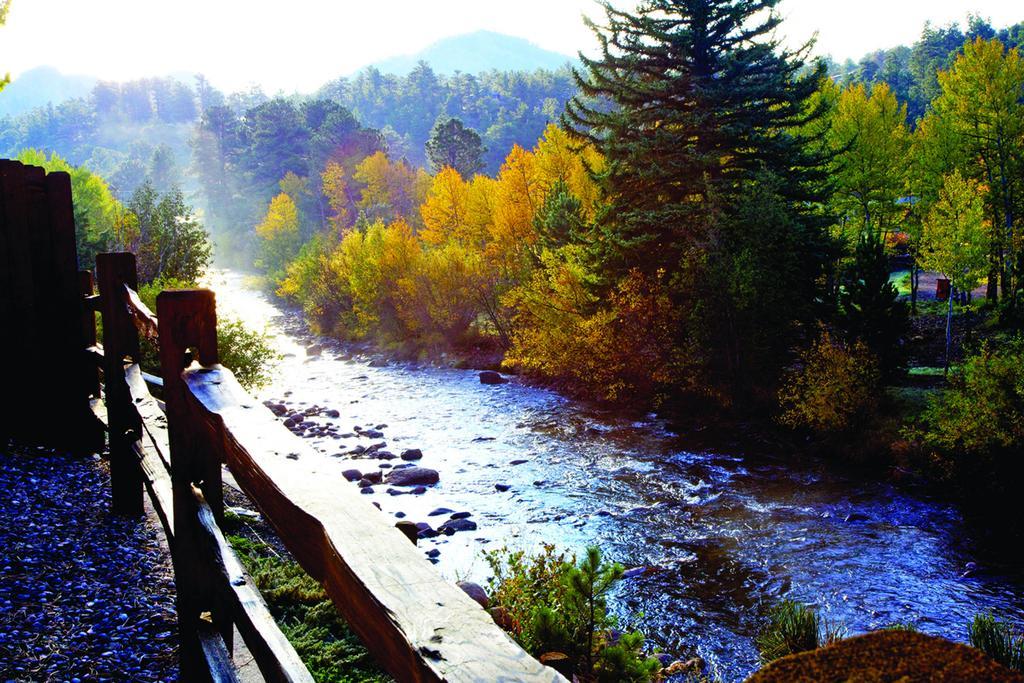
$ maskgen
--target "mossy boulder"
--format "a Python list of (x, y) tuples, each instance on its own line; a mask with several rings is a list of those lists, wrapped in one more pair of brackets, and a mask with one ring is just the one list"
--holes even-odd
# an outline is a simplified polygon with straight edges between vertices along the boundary
[(977, 649), (920, 633), (901, 631), (881, 631), (843, 640), (822, 649), (791, 655), (777, 660), (747, 679), (747, 683), (791, 683), (829, 681), (856, 683), (894, 683), (983, 681), (997, 683), (1024, 683), (1024, 675), (1008, 670)]

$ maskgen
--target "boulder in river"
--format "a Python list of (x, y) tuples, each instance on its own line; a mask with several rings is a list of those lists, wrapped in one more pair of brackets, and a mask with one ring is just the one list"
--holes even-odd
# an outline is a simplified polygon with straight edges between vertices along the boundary
[(359, 470), (353, 469), (349, 469), (342, 472), (343, 476), (346, 480), (350, 482), (354, 482), (358, 481), (363, 478), (362, 474)]
[(495, 483), (495, 489), (499, 492), (506, 492), (510, 490), (511, 486), (505, 483)]
[(306, 348), (306, 355), (310, 357), (315, 357), (321, 355), (323, 351), (323, 346), (316, 344), (312, 344)]
[(417, 448), (412, 449), (407, 449), (403, 451), (400, 456), (402, 460), (409, 461), (414, 461), (422, 459), (423, 455), (421, 450)]
[(473, 531), (477, 529), (477, 524), (471, 520), (462, 518), (450, 520), (437, 528), (438, 532), (447, 535), (451, 535), (460, 531)]
[(438, 483), (439, 479), (439, 475), (437, 471), (429, 468), (411, 467), (412, 468), (395, 469), (390, 472), (387, 477), (387, 483), (398, 486), (407, 486), (430, 485)]
[(428, 517), (438, 516), (453, 513), (454, 511), (448, 508), (440, 507), (428, 513)]
[(479, 373), (479, 380), (481, 384), (490, 385), (497, 385), (506, 383), (509, 381), (499, 373), (494, 371), (483, 371)]

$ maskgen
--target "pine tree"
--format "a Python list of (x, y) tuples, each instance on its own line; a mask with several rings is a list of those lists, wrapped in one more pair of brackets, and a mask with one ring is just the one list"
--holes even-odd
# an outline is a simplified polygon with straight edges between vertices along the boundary
[(484, 168), (483, 156), (486, 151), (478, 134), (471, 129), (465, 127), (460, 119), (453, 118), (437, 122), (426, 144), (426, 153), (431, 165), (437, 172), (446, 167), (454, 168), (464, 179), (469, 179)]
[[(811, 100), (824, 74), (824, 64), (806, 65), (807, 45), (794, 51), (783, 49), (773, 35), (782, 20), (774, 10), (779, 0), (647, 0), (632, 14), (605, 3), (605, 24), (589, 23), (601, 44), (600, 58), (581, 57), (585, 69), (575, 74), (581, 93), (568, 104), (562, 125), (603, 154), (607, 165), (596, 175), (609, 202), (593, 239), (604, 280), (610, 287), (634, 268), (651, 275), (665, 273), (684, 316), (678, 344), (703, 392), (719, 383), (734, 385), (756, 381), (757, 374), (772, 376), (794, 332), (808, 317), (830, 244), (823, 230), (829, 221), (820, 209), (831, 190), (825, 180), (826, 158), (805, 134), (824, 111)], [(786, 258), (798, 267), (776, 270), (758, 256), (758, 243), (765, 239), (793, 250)], [(763, 233), (748, 201), (758, 190), (773, 210), (770, 233)]]
[(621, 251), (624, 267), (636, 266), (639, 252), (658, 256), (645, 260), (644, 269), (675, 268), (688, 245), (702, 238), (714, 204), (729, 204), (755, 172), (768, 171), (780, 177), (792, 200), (816, 199), (810, 180), (820, 180), (821, 166), (793, 132), (817, 113), (805, 107), (825, 72), (823, 63), (805, 72), (805, 58), (809, 45), (793, 52), (782, 49), (772, 35), (782, 20), (773, 10), (778, 0), (647, 0), (633, 15), (605, 3), (606, 26), (589, 23), (601, 43), (600, 59), (581, 57), (586, 73), (575, 73), (581, 94), (569, 103), (562, 124), (595, 145), (609, 160), (602, 180), (615, 205), (607, 220), (616, 226), (608, 244)]

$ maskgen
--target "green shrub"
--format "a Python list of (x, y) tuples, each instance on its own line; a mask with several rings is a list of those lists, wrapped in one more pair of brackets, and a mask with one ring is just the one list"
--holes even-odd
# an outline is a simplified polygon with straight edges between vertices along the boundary
[(801, 353), (798, 364), (787, 372), (779, 396), (781, 412), (780, 420), (784, 425), (793, 429), (806, 429), (821, 435), (831, 435), (849, 432), (864, 424), (873, 414), (878, 400), (880, 373), (877, 361), (863, 343), (845, 344), (832, 336), (828, 331), (823, 331), (810, 348)]
[(968, 358), (957, 372), (952, 376), (950, 388), (934, 397), (930, 402), (923, 419), (923, 440), (926, 446), (941, 453), (967, 457), (1008, 457), (1024, 448), (1024, 337), (1019, 337), (996, 348), (989, 344), (984, 345), (978, 353)]
[(571, 674), (582, 680), (643, 682), (652, 680), (661, 668), (658, 660), (642, 656), (644, 638), (639, 632), (612, 636), (616, 621), (607, 608), (608, 595), (623, 573), (622, 565), (602, 562), (600, 550), (590, 547), (578, 564), (563, 554), (556, 553), (553, 546), (545, 545), (540, 553), (531, 556), (505, 549), (490, 552), (486, 556), (494, 574), (490, 582), (492, 604), (507, 614), (506, 628), (522, 647), (537, 657), (547, 653), (560, 653), (567, 656)]
[[(230, 369), (242, 387), (250, 391), (261, 388), (270, 382), (273, 364), (281, 358), (274, 349), (267, 333), (249, 329), (239, 320), (228, 317), (219, 317), (217, 330), (218, 350), (221, 364)], [(195, 283), (171, 278), (163, 278), (141, 286), (138, 292), (142, 300), (155, 314), (157, 295), (164, 290), (194, 287)], [(148, 340), (142, 340), (142, 367), (148, 372), (160, 374), (159, 358), (156, 344)]]
[(843, 629), (830, 625), (822, 619), (814, 609), (790, 600), (784, 600), (770, 610), (767, 622), (755, 640), (763, 664), (767, 664), (782, 657), (819, 648), (841, 639)]
[(1011, 625), (996, 618), (992, 613), (977, 615), (969, 627), (969, 641), (971, 645), (980, 650), (999, 663), (1013, 670), (1024, 672), (1024, 636), (1018, 632)]
[(391, 680), (374, 662), (365, 648), (341, 617), (319, 583), (306, 574), (297, 563), (284, 560), (270, 552), (268, 546), (237, 536), (228, 536), (229, 540), (265, 599), (269, 609), (285, 635), (318, 683), (377, 683)]

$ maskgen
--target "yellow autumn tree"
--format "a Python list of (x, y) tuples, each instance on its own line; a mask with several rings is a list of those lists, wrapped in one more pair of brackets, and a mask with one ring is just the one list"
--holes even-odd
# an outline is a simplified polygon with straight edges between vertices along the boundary
[(424, 226), (421, 237), (428, 244), (440, 245), (449, 239), (462, 237), (467, 223), (469, 188), (456, 170), (450, 167), (443, 167), (433, 179), (425, 201), (420, 210)]
[(256, 263), (267, 275), (270, 280), (276, 283), (284, 279), (288, 263), (297, 255), (301, 242), (299, 231), (299, 214), (295, 203), (289, 195), (283, 192), (272, 199), (265, 217), (256, 228), (256, 233), (260, 241), (260, 255)]
[(352, 178), (363, 186), (357, 206), (369, 220), (395, 221), (400, 219), (417, 228), (421, 225), (420, 207), (426, 198), (430, 185), (430, 175), (421, 169), (413, 169), (404, 161), (392, 162), (384, 152), (377, 152), (357, 165)]
[(591, 174), (600, 172), (604, 164), (603, 157), (590, 144), (580, 147), (580, 143), (571, 139), (566, 131), (554, 124), (550, 124), (534, 150), (534, 165), (537, 178), (545, 193), (551, 190), (556, 184), (561, 183), (580, 201), (585, 217), (589, 220), (593, 218), (599, 202), (599, 189)]
[(345, 169), (342, 165), (334, 161), (329, 161), (321, 175), (321, 181), (324, 195), (331, 210), (331, 214), (328, 220), (333, 230), (340, 234), (350, 224), (348, 188)]

